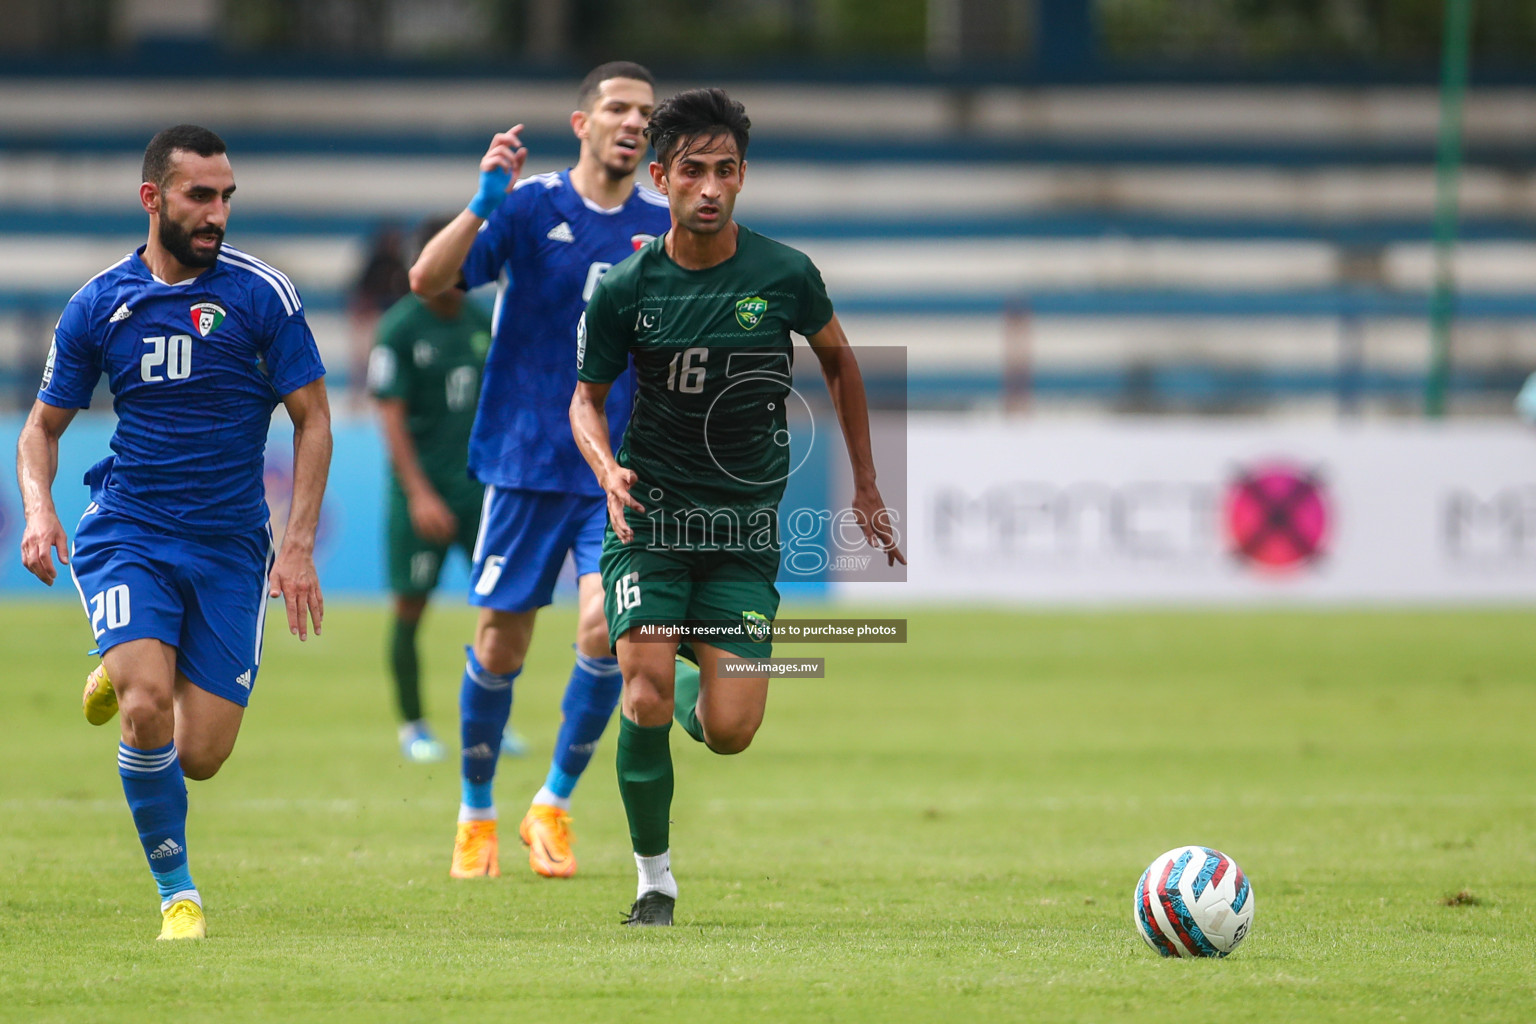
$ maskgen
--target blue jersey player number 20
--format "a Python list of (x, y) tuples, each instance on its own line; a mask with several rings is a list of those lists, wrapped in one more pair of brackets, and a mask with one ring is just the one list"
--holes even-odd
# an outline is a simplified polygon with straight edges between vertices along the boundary
[[(263, 624), (269, 597), (284, 597), (290, 631), (302, 639), (322, 625), (323, 603), (313, 561), (314, 536), (332, 446), (322, 364), (297, 291), (285, 274), (222, 241), (236, 184), (224, 142), (208, 129), (182, 124), (157, 134), (146, 150), (139, 198), (150, 220), (148, 243), (91, 278), (69, 301), (59, 321), (39, 392), (18, 444), (18, 471), (26, 518), (21, 554), (28, 569), (51, 586), (64, 563), (80, 596), (101, 662), (88, 678), (84, 700), (87, 720), (100, 725), (122, 711), (117, 771), (161, 899), (161, 939), (202, 939), (207, 929), (201, 895), (191, 877), (186, 847), (187, 779), (207, 779), (217, 772), (232, 749), (261, 665)], [(51, 499), (60, 437), (105, 376), (118, 420), (109, 454), (86, 473), (91, 499), (70, 543)], [(294, 495), (281, 549), (274, 552), (263, 485), (264, 450), (272, 413), (281, 402), (295, 425)]]

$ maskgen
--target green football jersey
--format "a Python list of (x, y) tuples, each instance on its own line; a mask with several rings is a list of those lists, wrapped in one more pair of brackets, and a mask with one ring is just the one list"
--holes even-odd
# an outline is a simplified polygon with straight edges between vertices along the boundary
[[(834, 312), (819, 271), (805, 254), (740, 226), (736, 252), (730, 259), (704, 270), (683, 269), (666, 254), (663, 237), (656, 239), (607, 273), (591, 298), (578, 336), (578, 378), (587, 382), (611, 382), (623, 372), (633, 355), (638, 395), (617, 459), (640, 478), (633, 493), (653, 517), (661, 510), (673, 516), (730, 510), (744, 527), (752, 511), (778, 507), (791, 468), (786, 403), (792, 387), (792, 331), (809, 337), (829, 323)], [(639, 532), (644, 518), (631, 510), (629, 517)]]
[(407, 295), (386, 311), (379, 323), (377, 342), (369, 358), (368, 388), (375, 397), (400, 399), (404, 402), (408, 430), (414, 441), (423, 471), (446, 500), (473, 499), (482, 489), (467, 476), (468, 445), (480, 389), (482, 373), (491, 338), (490, 318), (477, 304), (465, 300), (456, 319), (444, 321), (414, 295)]

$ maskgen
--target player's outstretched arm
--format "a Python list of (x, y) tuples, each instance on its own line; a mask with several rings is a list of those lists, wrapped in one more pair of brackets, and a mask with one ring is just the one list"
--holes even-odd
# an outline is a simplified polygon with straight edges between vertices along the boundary
[(51, 494), (51, 486), (57, 472), (59, 439), (78, 411), (51, 406), (39, 400), (35, 402), (18, 440), (17, 455), (17, 471), (25, 518), (25, 528), (21, 543), (21, 554), (25, 567), (50, 587), (57, 577), (54, 556), (64, 565), (69, 563), (69, 545), (68, 538), (58, 518)]
[(422, 250), (409, 272), (410, 285), (413, 292), (424, 298), (436, 296), (454, 287), (460, 279), (460, 271), (480, 228), (515, 185), (528, 153), (518, 137), (524, 126), (520, 124), (495, 135), (480, 163), (479, 188), (465, 210), (434, 236)]
[(294, 491), (282, 544), (269, 578), (269, 597), (284, 597), (291, 632), (306, 640), (308, 621), (312, 621), (316, 635), (320, 635), (323, 616), (323, 597), (314, 564), (315, 535), (330, 462), (332, 445), (328, 399), (322, 377), (282, 397), (282, 401), (294, 425)]
[(603, 408), (612, 383), (595, 383), (580, 381), (576, 386), (569, 412), (574, 438), (578, 447), (606, 494), (609, 518), (619, 539), (626, 543), (633, 539), (633, 530), (625, 520), (623, 509), (628, 507), (644, 514), (645, 508), (629, 492), (639, 480), (636, 473), (619, 465), (613, 456), (606, 416)]
[(891, 511), (886, 506), (878, 490), (869, 433), (867, 397), (856, 358), (835, 314), (827, 325), (807, 339), (817, 357), (832, 400), (850, 459), (854, 487), (853, 508), (865, 537), (871, 545), (885, 552), (890, 565), (906, 561), (895, 540)]

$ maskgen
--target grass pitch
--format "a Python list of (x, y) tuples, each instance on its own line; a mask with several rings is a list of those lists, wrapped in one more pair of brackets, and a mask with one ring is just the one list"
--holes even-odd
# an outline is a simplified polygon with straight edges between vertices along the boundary
[[(675, 731), (674, 863), (681, 887), (677, 928), (639, 931), (618, 926), (635, 884), (608, 736), (575, 799), (579, 877), (553, 882), (529, 874), (514, 826), (545, 770), (569, 657), (570, 613), (548, 612), (517, 692), (514, 720), (534, 749), (499, 770), (503, 878), (455, 883), (446, 876), (457, 796), (457, 765), (409, 766), (398, 759), (383, 660), (383, 611), (333, 606), (322, 639), (298, 645), (273, 617), (263, 668), (237, 751), (216, 780), (192, 784), (189, 847), (213, 933), (205, 944), (158, 944), (155, 896), (115, 774), (115, 725), (92, 730), (77, 710), (89, 636), (78, 607), (62, 602), (6, 606), (0, 644), (1, 818), (0, 1019), (20, 1021), (533, 1021), (646, 1020), (1524, 1021), (1536, 1016), (1536, 618), (1525, 612), (1034, 614), (949, 611), (912, 614), (907, 646), (797, 646), (781, 652), (827, 656), (827, 680), (776, 682), (759, 741), (738, 758), (713, 757)], [(1129, 922), (1132, 886), (1155, 854), (1186, 842), (1216, 846), (1235, 857), (1252, 879), (1258, 907), (1252, 935), (1227, 961), (1163, 961), (1142, 945)], [(442, 733), (454, 734), (458, 657), (471, 617), (443, 599), (424, 632), (428, 702)]]

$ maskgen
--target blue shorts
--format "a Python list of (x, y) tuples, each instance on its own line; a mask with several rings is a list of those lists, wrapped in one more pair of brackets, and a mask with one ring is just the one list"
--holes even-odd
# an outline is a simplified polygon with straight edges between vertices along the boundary
[(177, 669), (199, 688), (245, 707), (260, 664), (263, 627), (267, 605), (267, 578), (273, 551), (271, 531), (267, 526), (239, 535), (190, 536), (174, 534), (90, 504), (76, 529), (70, 569), (101, 652), (128, 641), (153, 638), (177, 648)]
[(487, 486), (478, 534), (472, 558), (470, 605), (512, 613), (528, 611), (551, 604), (554, 588), (567, 553), (572, 553), (577, 577), (598, 572), (607, 514), (605, 497), (511, 489)]

